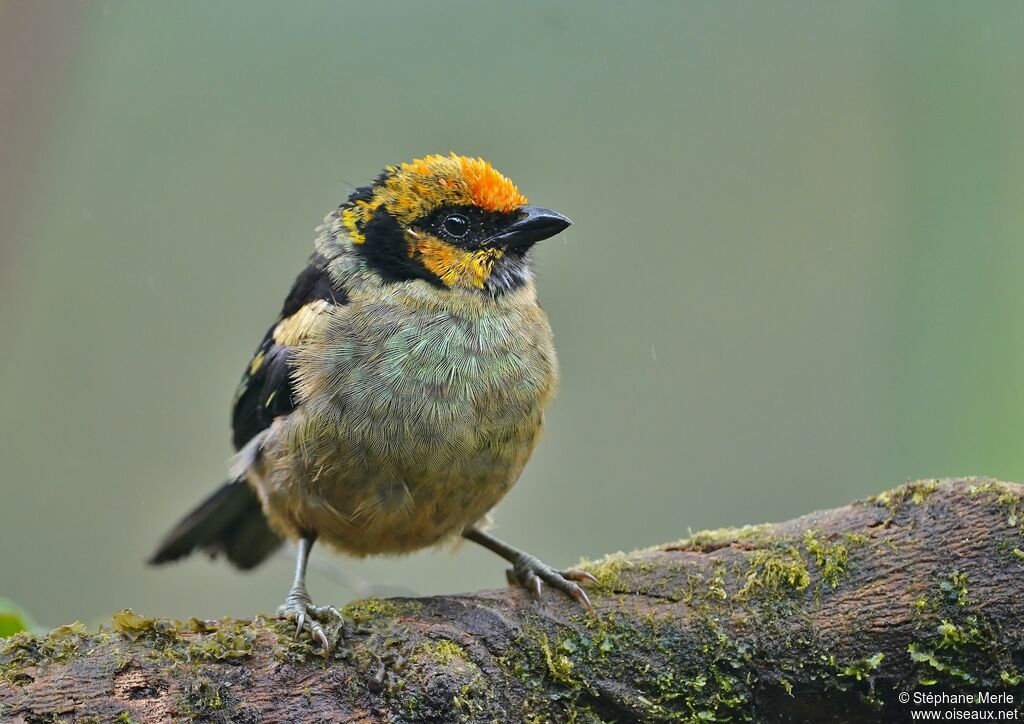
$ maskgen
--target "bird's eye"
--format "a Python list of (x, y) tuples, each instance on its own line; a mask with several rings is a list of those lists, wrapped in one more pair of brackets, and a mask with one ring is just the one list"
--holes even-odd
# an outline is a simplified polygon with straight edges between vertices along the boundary
[(465, 236), (469, 230), (469, 222), (467, 218), (459, 214), (452, 214), (445, 218), (442, 225), (447, 234), (454, 238), (460, 238)]

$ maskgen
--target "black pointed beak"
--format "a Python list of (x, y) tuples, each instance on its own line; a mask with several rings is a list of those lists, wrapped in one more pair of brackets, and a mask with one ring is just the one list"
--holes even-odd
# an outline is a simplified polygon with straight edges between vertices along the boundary
[(495, 245), (506, 248), (524, 248), (555, 235), (567, 228), (572, 223), (567, 217), (548, 209), (530, 206), (521, 206), (517, 212), (520, 216), (509, 226), (490, 241)]

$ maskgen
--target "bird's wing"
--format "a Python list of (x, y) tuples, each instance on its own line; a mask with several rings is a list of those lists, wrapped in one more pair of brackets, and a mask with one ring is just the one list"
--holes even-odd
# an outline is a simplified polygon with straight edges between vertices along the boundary
[(299, 275), (285, 301), (280, 315), (255, 352), (238, 386), (234, 400), (232, 419), (234, 447), (238, 450), (270, 425), (276, 417), (290, 413), (295, 408), (291, 363), (290, 359), (295, 347), (307, 336), (316, 320), (329, 306), (348, 303), (345, 291), (332, 282), (322, 257), (314, 255), (309, 264)]
[[(297, 278), (274, 325), (270, 328), (253, 357), (238, 387), (233, 408), (233, 439), (236, 449), (241, 449), (270, 425), (276, 417), (287, 414), (294, 409), (290, 359), (295, 349), (306, 339), (319, 316), (331, 306), (348, 303), (343, 289), (333, 284), (322, 257), (314, 255), (309, 264)], [(179, 559), (199, 548), (212, 555), (224, 554), (236, 566), (247, 569), (257, 565), (281, 545), (282, 538), (269, 527), (256, 493), (241, 476), (236, 475), (193, 510), (168, 533), (150, 558), (150, 563), (159, 564)]]

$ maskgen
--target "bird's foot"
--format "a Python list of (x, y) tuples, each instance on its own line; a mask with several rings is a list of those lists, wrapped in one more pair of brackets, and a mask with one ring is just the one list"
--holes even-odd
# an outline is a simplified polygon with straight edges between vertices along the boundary
[(278, 608), (277, 616), (296, 621), (295, 639), (299, 639), (304, 629), (308, 631), (314, 641), (318, 643), (326, 655), (333, 648), (327, 632), (329, 629), (336, 638), (340, 640), (343, 623), (343, 618), (340, 612), (333, 606), (315, 606), (308, 596), (289, 595), (284, 604)]
[(520, 586), (527, 589), (539, 600), (544, 582), (574, 599), (590, 612), (594, 611), (592, 603), (584, 590), (578, 583), (584, 581), (598, 581), (593, 575), (585, 571), (570, 569), (559, 571), (552, 568), (538, 559), (522, 552), (505, 572), (510, 586)]

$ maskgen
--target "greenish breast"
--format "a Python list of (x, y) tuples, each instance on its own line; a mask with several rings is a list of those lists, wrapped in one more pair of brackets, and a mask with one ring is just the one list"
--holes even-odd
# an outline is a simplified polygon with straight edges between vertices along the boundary
[(357, 553), (394, 552), (429, 545), (481, 518), (515, 482), (534, 446), (543, 421), (543, 409), (557, 382), (557, 365), (550, 327), (531, 290), (519, 297), (485, 309), (475, 304), (416, 303), (379, 296), (360, 297), (335, 310), (312, 342), (295, 353), (300, 407), (272, 443), (278, 454), (268, 453), (276, 461), (268, 481), (281, 506), (296, 509), (297, 524), (309, 524), (335, 546)]

